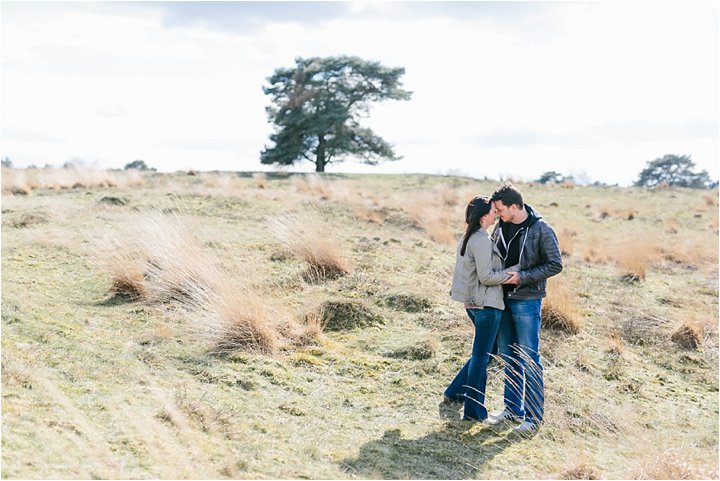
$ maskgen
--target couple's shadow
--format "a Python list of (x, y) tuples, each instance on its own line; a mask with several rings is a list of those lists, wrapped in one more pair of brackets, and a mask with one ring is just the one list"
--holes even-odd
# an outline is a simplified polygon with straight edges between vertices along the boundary
[(357, 457), (341, 461), (341, 465), (346, 472), (355, 477), (370, 479), (475, 479), (484, 464), (491, 460), (509, 446), (521, 440), (513, 436), (507, 436), (488, 427), (479, 427), (469, 422), (461, 420), (458, 412), (441, 408), (441, 416), (449, 421), (444, 428), (417, 439), (403, 439), (399, 429), (385, 431), (382, 438), (369, 442), (362, 446)]

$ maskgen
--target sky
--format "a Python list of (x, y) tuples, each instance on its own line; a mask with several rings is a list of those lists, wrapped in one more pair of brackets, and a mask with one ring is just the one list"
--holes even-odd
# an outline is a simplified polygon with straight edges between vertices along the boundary
[[(292, 67), (297, 57), (354, 55), (392, 67), (404, 67), (403, 87), (413, 92), (411, 100), (376, 103), (362, 122), (392, 144), (401, 160), (370, 166), (352, 161), (328, 165), (327, 172), (426, 173), (531, 180), (550, 170), (577, 177), (580, 182), (633, 183), (647, 162), (667, 154), (688, 155), (715, 180), (719, 177), (720, 60), (719, 7), (715, 2), (4, 2), (0, 3), (0, 154), (19, 167), (80, 161), (103, 168), (120, 168), (138, 158), (161, 171), (196, 170), (260, 171), (273, 169), (258, 160), (273, 130), (264, 109), (270, 102), (261, 89), (277, 67)], [(290, 171), (314, 171), (314, 165), (306, 161)]]

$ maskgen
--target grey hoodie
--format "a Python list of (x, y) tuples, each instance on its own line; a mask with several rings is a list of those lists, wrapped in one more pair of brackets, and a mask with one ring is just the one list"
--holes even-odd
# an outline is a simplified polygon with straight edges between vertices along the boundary
[(498, 248), (491, 240), (487, 232), (482, 228), (471, 235), (466, 247), (465, 256), (460, 255), (463, 239), (458, 242), (456, 262), (450, 295), (452, 299), (467, 304), (471, 304), (478, 307), (489, 307), (504, 310), (503, 291), (500, 284), (509, 277), (506, 271), (502, 270), (502, 257)]
[[(531, 220), (530, 226), (520, 235), (520, 242), (519, 285), (507, 294), (507, 299), (532, 299), (546, 297), (546, 279), (561, 272), (563, 268), (557, 237), (551, 226), (529, 205), (525, 203), (525, 208)], [(501, 230), (504, 221), (500, 220), (493, 231), (492, 238), (496, 245), (500, 242)]]

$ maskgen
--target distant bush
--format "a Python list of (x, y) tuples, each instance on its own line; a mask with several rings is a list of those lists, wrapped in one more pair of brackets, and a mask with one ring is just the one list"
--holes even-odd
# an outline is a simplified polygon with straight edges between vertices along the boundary
[(124, 170), (128, 170), (133, 169), (143, 171), (156, 171), (156, 169), (154, 168), (148, 167), (144, 160), (135, 160), (133, 161), (128, 163), (124, 166)]

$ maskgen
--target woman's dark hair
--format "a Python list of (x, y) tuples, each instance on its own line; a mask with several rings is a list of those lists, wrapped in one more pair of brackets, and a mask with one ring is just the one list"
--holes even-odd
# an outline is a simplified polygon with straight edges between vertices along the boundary
[(473, 233), (480, 229), (480, 220), (482, 217), (490, 212), (492, 206), (490, 197), (479, 196), (475, 196), (469, 203), (466, 208), (465, 219), (467, 226), (460, 253), (462, 257), (464, 256), (468, 242)]

